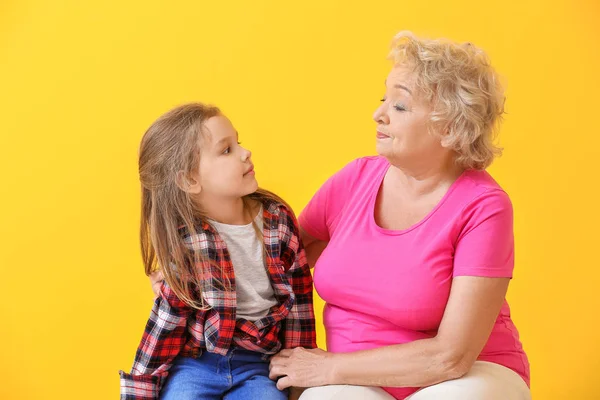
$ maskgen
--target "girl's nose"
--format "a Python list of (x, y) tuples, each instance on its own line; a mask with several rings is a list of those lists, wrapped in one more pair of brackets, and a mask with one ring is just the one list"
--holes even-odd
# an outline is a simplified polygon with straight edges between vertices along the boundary
[(242, 154), (242, 161), (244, 162), (250, 159), (252, 154), (250, 150), (244, 149), (243, 153)]

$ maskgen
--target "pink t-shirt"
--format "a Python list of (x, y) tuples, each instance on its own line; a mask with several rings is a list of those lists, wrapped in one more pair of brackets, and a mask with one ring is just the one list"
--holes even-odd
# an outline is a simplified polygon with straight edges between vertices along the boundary
[[(329, 243), (316, 264), (314, 272), (315, 288), (326, 303), (324, 314), (328, 350), (334, 352), (349, 352), (414, 341), (436, 336), (449, 297), (453, 276), (512, 277), (514, 260), (513, 223), (512, 205), (508, 196), (486, 171), (467, 170), (456, 180), (436, 207), (420, 222), (405, 230), (388, 230), (376, 225), (374, 211), (377, 194), (390, 164), (383, 157), (365, 157), (352, 162), (333, 176), (322, 186), (299, 216), (299, 223), (309, 235)], [(529, 364), (510, 316), (509, 306), (505, 301), (489, 339), (478, 360), (501, 364), (515, 371), (529, 384)], [(384, 388), (396, 398), (402, 399), (414, 392), (416, 388)]]

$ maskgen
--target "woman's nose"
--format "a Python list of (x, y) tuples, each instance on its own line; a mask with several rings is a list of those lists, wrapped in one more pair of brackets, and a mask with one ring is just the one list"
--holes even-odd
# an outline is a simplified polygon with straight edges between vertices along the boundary
[(384, 101), (377, 109), (376, 109), (373, 115), (373, 119), (376, 123), (381, 124), (387, 124), (389, 123), (389, 119), (387, 116), (386, 110), (387, 106)]

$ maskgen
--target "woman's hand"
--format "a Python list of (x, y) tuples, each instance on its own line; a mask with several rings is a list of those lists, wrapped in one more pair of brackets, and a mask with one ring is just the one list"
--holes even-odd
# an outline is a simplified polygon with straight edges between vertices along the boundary
[(152, 290), (154, 294), (154, 298), (156, 299), (160, 294), (160, 288), (164, 278), (163, 274), (161, 270), (158, 270), (149, 275), (149, 276), (151, 283)]
[(320, 349), (306, 349), (299, 347), (294, 349), (285, 349), (281, 351), (271, 359), (269, 377), (273, 380), (277, 380), (277, 388), (281, 390), (290, 387), (310, 387), (327, 385), (333, 383), (333, 354), (327, 352)]

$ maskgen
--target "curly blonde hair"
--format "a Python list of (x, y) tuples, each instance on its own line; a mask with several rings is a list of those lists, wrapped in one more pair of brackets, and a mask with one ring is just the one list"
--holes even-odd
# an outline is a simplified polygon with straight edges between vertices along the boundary
[(457, 152), (457, 163), (466, 169), (484, 169), (492, 163), (495, 157), (501, 155), (502, 149), (494, 144), (498, 126), (502, 119), (505, 99), (503, 86), (498, 75), (492, 67), (484, 51), (470, 43), (459, 44), (443, 39), (421, 39), (406, 30), (397, 34), (392, 41), (389, 57), (397, 66), (407, 66), (414, 72), (415, 84), (423, 98), (432, 104), (433, 110), (430, 115), (432, 131), (441, 134), (442, 145)]

